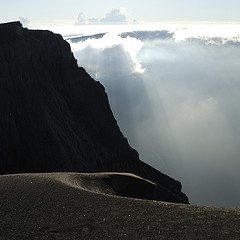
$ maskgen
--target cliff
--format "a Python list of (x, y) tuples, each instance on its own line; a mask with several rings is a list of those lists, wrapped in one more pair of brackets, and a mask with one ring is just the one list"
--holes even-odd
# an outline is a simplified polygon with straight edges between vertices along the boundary
[(91, 78), (83, 68), (77, 66), (69, 45), (61, 36), (45, 31), (24, 29), (18, 21), (12, 23), (0, 24), (0, 162), (0, 173), (59, 172), (67, 171), (84, 172), (130, 172), (152, 181), (158, 184), (153, 198), (159, 200), (183, 203), (188, 203), (188, 198), (181, 191), (181, 184), (177, 181), (151, 167), (140, 160), (137, 152), (129, 146), (127, 139), (123, 136), (111, 111), (106, 93), (103, 86), (98, 82)]

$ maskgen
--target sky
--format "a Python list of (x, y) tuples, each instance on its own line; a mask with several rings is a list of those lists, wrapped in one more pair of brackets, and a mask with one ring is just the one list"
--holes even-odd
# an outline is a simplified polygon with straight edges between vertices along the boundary
[(32, 0), (12, 0), (10, 1), (0, 0), (0, 22), (5, 22), (17, 20), (21, 17), (30, 19), (35, 25), (52, 24), (52, 25), (67, 24), (71, 24), (79, 13), (84, 13), (87, 18), (102, 18), (113, 9), (118, 8), (126, 8), (130, 21), (135, 19), (141, 22), (177, 21), (222, 21), (233, 22), (240, 21), (239, 8), (240, 10), (240, 1), (236, 0), (201, 0), (203, 1), (195, 0), (168, 0), (170, 1), (162, 0), (106, 0), (101, 2), (94, 0), (83, 1), (75, 0), (44, 0), (40, 1)]
[(240, 58), (240, 0), (213, 0), (209, 1), (203, 0), (177, 0), (119, 1), (107, 0), (102, 2), (89, 0), (84, 3), (78, 0), (55, 1), (17, 0), (6, 1), (0, 0), (0, 22), (20, 20), (25, 27), (47, 29), (62, 35), (69, 43), (79, 66), (83, 66), (93, 78), (103, 84), (107, 92), (112, 110), (124, 135), (128, 138), (130, 145), (138, 151), (141, 159), (152, 166), (176, 179), (180, 180), (183, 186), (183, 190), (189, 197), (190, 203), (199, 205), (229, 207), (240, 206), (240, 129), (239, 125), (240, 119), (240, 70), (239, 66)]

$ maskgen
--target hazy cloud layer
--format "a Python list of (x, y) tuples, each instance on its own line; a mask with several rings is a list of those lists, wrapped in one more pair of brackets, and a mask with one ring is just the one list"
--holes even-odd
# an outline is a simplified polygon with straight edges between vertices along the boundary
[(239, 66), (240, 50), (238, 41), (232, 39), (194, 38), (183, 41), (174, 41), (173, 34), (167, 31), (151, 32), (147, 31), (128, 33), (122, 37), (106, 34), (102, 39), (91, 39), (71, 45), (79, 65), (83, 66), (96, 79), (103, 83), (107, 91), (113, 111), (124, 134), (128, 137), (130, 144), (138, 150), (142, 159), (158, 169), (180, 180), (183, 185), (183, 190), (189, 195), (191, 203), (197, 204), (229, 207), (234, 206), (239, 206), (240, 194), (240, 177), (239, 173), (240, 165), (240, 111), (239, 107), (240, 97), (240, 70)]
[(189, 38), (185, 39), (185, 41), (192, 42), (197, 42), (201, 44), (208, 45), (217, 45), (215, 46), (232, 45), (239, 46), (240, 40), (240, 36), (235, 37), (228, 38), (220, 37), (209, 37), (193, 38)]

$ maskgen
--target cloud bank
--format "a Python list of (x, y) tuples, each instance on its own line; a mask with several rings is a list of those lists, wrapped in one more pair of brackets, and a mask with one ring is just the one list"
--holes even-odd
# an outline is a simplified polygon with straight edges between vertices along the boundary
[(73, 36), (75, 37), (66, 38), (65, 40), (67, 40), (73, 43), (83, 42), (89, 39), (98, 39), (102, 38), (107, 34), (105, 33), (98, 33), (100, 34), (88, 35), (77, 37)]
[(240, 52), (238, 37), (194, 37), (179, 41), (175, 40), (176, 33), (172, 31), (147, 31), (130, 32), (114, 35), (109, 33), (98, 39), (87, 39), (81, 42), (71, 44), (75, 56), (78, 60), (78, 64), (84, 67), (96, 79), (103, 83), (109, 96), (112, 109), (121, 129), (128, 138), (131, 145), (139, 151), (141, 159), (147, 162), (158, 169), (180, 180), (183, 185), (183, 189), (188, 195), (192, 204), (230, 207), (239, 206), (240, 194), (240, 177), (239, 173), (240, 165), (240, 112), (239, 108), (240, 96), (240, 70), (239, 66)]
[(125, 32), (120, 34), (121, 37), (124, 38), (130, 37), (131, 38), (135, 38), (139, 39), (143, 41), (150, 40), (168, 39), (172, 39), (174, 37), (174, 33), (167, 30), (157, 30), (155, 31), (139, 31)]

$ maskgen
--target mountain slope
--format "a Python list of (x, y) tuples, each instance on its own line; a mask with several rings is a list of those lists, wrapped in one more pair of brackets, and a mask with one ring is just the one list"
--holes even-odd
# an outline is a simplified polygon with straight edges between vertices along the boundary
[(121, 132), (111, 111), (106, 93), (103, 86), (89, 76), (83, 68), (78, 67), (68, 44), (61, 36), (47, 31), (39, 31), (24, 29), (19, 22), (0, 24), (0, 133), (0, 173), (47, 172), (65, 171), (92, 172), (110, 171), (119, 172), (130, 172), (152, 181), (158, 184), (154, 198), (160, 200), (184, 203), (189, 203), (186, 195), (181, 192), (181, 184), (177, 181), (151, 167), (139, 160), (138, 153), (130, 147), (126, 139)]

